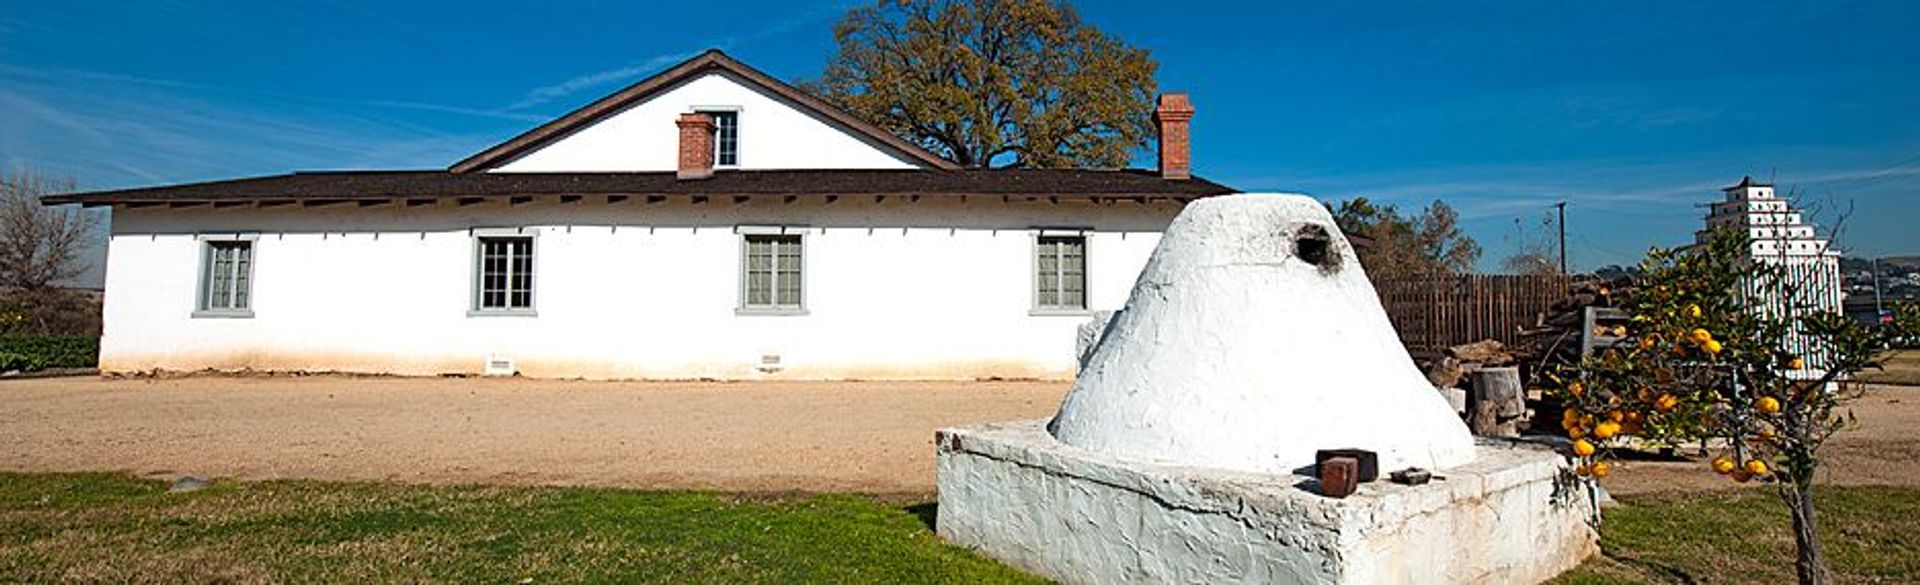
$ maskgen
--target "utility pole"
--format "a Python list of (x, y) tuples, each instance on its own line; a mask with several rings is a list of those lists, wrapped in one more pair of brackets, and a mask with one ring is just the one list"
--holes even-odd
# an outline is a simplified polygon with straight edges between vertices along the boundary
[(1564, 200), (1554, 204), (1558, 211), (1559, 249), (1559, 261), (1561, 274), (1565, 275), (1569, 274), (1567, 260), (1566, 235), (1566, 228), (1565, 209), (1567, 204)]
[(1880, 318), (1883, 310), (1878, 263), (1878, 257), (1871, 258), (1871, 270), (1872, 280), (1875, 298), (1875, 320)]

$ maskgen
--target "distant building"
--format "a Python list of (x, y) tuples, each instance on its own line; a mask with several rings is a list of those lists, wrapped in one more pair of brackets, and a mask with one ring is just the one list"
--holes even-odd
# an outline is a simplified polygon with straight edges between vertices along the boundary
[[(1724, 200), (1712, 204), (1706, 219), (1707, 228), (1696, 233), (1696, 242), (1704, 243), (1713, 230), (1722, 228), (1745, 229), (1751, 241), (1750, 256), (1754, 261), (1785, 266), (1785, 285), (1793, 294), (1791, 299), (1765, 299), (1774, 292), (1755, 282), (1754, 293), (1761, 298), (1760, 305), (1774, 311), (1793, 309), (1798, 312), (1826, 311), (1841, 312), (1846, 294), (1840, 268), (1841, 254), (1832, 248), (1830, 240), (1822, 237), (1791, 202), (1778, 196), (1772, 184), (1756, 182), (1748, 175), (1739, 184), (1723, 189)], [(1806, 356), (1809, 364), (1819, 365), (1818, 350), (1800, 340), (1794, 353)]]

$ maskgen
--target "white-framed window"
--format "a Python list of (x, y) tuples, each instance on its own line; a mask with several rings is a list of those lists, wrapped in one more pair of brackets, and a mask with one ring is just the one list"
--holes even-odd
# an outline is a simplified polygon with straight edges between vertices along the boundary
[(742, 227), (741, 301), (739, 311), (744, 314), (804, 314), (805, 264), (804, 228), (756, 228)]
[(739, 113), (738, 109), (721, 108), (695, 110), (709, 115), (715, 127), (714, 146), (714, 162), (716, 166), (739, 166)]
[(1041, 313), (1054, 312), (1078, 313), (1087, 310), (1087, 237), (1082, 233), (1067, 232), (1061, 233), (1050, 230), (1043, 230), (1035, 236), (1034, 255), (1034, 310)]
[(199, 292), (193, 317), (252, 317), (252, 294), (255, 238), (248, 236), (210, 237), (203, 236), (199, 239), (201, 246)]
[(535, 257), (536, 231), (517, 229), (489, 230), (475, 230), (472, 303), (469, 314), (475, 316), (498, 315), (534, 315), (536, 261)]

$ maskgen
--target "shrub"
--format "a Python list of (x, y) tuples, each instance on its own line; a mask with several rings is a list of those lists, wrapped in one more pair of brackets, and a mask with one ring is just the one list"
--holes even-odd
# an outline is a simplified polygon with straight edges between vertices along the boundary
[(63, 335), (0, 335), (0, 371), (34, 371), (52, 368), (80, 368), (95, 367), (98, 361), (99, 338), (91, 336)]

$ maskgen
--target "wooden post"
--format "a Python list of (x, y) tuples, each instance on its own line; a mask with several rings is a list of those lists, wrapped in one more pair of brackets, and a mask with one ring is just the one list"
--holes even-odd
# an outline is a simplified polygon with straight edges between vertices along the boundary
[(1468, 425), (1475, 435), (1493, 437), (1519, 437), (1518, 423), (1525, 413), (1525, 398), (1517, 367), (1491, 367), (1478, 369), (1474, 374), (1470, 399)]

